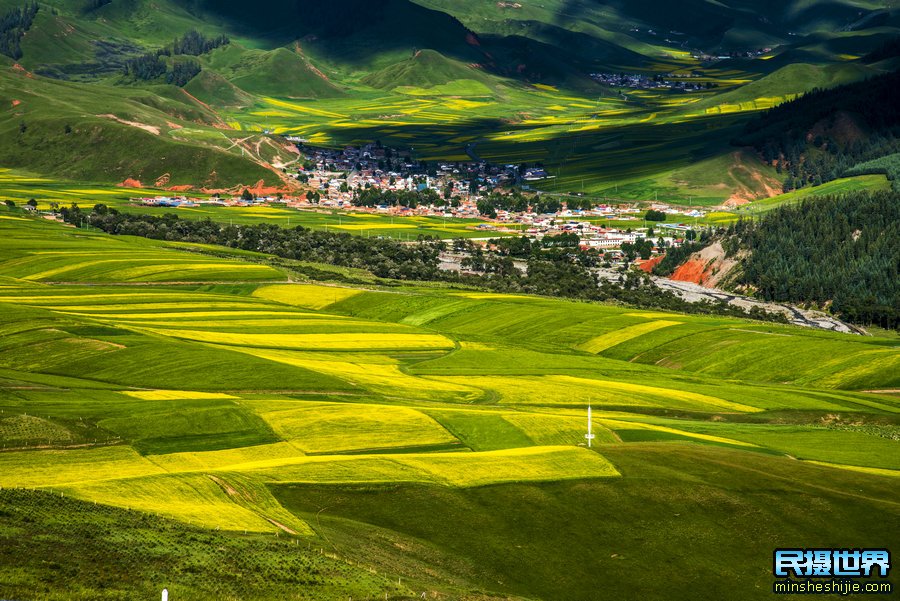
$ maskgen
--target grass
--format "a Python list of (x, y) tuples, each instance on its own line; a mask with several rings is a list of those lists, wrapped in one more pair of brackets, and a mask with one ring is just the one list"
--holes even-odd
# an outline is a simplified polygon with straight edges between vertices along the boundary
[(607, 334), (591, 339), (576, 347), (587, 352), (596, 354), (622, 343), (631, 339), (656, 330), (680, 324), (682, 322), (661, 320), (656, 320), (623, 328), (612, 333)]
[(890, 184), (884, 175), (862, 175), (853, 177), (840, 178), (815, 187), (806, 187), (766, 199), (754, 202), (748, 209), (751, 213), (767, 212), (781, 205), (796, 203), (806, 199), (812, 199), (823, 196), (832, 195), (839, 195), (845, 193), (861, 191), (875, 191), (888, 189)]
[(297, 540), (206, 529), (142, 512), (76, 500), (69, 496), (4, 488), (0, 493), (0, 530), (5, 542), (0, 548), (0, 562), (5, 567), (0, 592), (6, 598), (29, 598), (51, 601), (68, 599), (108, 601), (125, 597), (156, 598), (164, 585), (173, 597), (210, 601), (232, 596), (258, 601), (292, 595), (298, 599), (310, 601), (324, 597), (404, 596), (412, 593), (406, 586), (356, 566), (330, 550), (326, 556), (323, 547), (297, 546)]
[[(635, 443), (603, 451), (621, 468), (624, 477), (564, 483), (493, 486), (460, 490), (408, 485), (374, 488), (339, 486), (281, 485), (275, 495), (289, 508), (302, 516), (319, 515), (318, 529), (341, 549), (365, 549), (366, 554), (412, 578), (423, 564), (440, 566), (460, 574), (474, 574), (482, 585), (509, 596), (533, 596), (563, 600), (592, 598), (602, 586), (604, 598), (624, 598), (636, 594), (649, 598), (691, 599), (706, 598), (759, 599), (759, 590), (771, 587), (771, 548), (794, 544), (806, 548), (831, 547), (833, 538), (853, 538), (865, 547), (889, 544), (894, 531), (884, 525), (884, 515), (897, 515), (896, 505), (887, 500), (897, 488), (894, 479), (803, 464), (783, 458), (714, 447), (669, 443)], [(438, 550), (420, 562), (394, 560), (391, 549), (412, 544), (426, 540)], [(629, 575), (644, 565), (662, 566), (666, 576), (636, 579)], [(702, 578), (711, 569), (728, 579)], [(702, 548), (687, 554), (684, 549), (700, 541)], [(521, 519), (525, 512), (540, 518)]]
[(306, 453), (336, 453), (340, 452), (418, 447), (458, 445), (459, 441), (439, 424), (425, 415), (413, 409), (402, 407), (349, 404), (320, 405), (262, 413), (262, 417), (268, 422), (281, 439), (289, 441)]
[[(866, 391), (896, 389), (899, 358), (895, 336), (860, 337), (735, 319), (641, 311), (622, 306), (412, 286), (359, 288), (260, 282), (247, 266), (264, 267), (259, 255), (211, 259), (163, 242), (109, 236), (24, 217), (0, 220), (0, 492), (0, 595), (6, 598), (117, 599), (154, 591), (162, 580), (185, 598), (283, 598), (289, 586), (297, 598), (410, 597), (427, 590), (452, 598), (582, 598), (598, 577), (653, 599), (665, 584), (670, 598), (696, 596), (699, 562), (681, 552), (686, 540), (704, 540), (703, 563), (731, 576), (730, 585), (703, 580), (710, 596), (734, 598), (765, 583), (773, 542), (824, 547), (842, 539), (879, 546), (895, 508), (897, 396)], [(145, 266), (170, 266), (197, 260), (194, 282), (159, 281)], [(655, 563), (660, 578), (634, 578), (639, 555)], [(585, 409), (593, 405), (594, 448), (585, 448)], [(45, 272), (62, 267), (84, 280), (59, 282)], [(95, 569), (98, 563), (128, 571), (114, 581)], [(113, 255), (124, 262), (113, 270), (91, 271)], [(564, 566), (569, 579), (552, 581)]]
[(164, 243), (148, 240), (123, 240), (72, 229), (61, 229), (41, 220), (0, 220), (0, 233), (15, 233), (15, 238), (4, 236), (4, 242), (0, 243), (4, 259), (0, 268), (0, 276), (36, 282), (184, 282), (240, 280), (245, 281), (282, 281), (286, 279), (283, 273), (269, 266), (205, 257), (199, 257), (176, 251), (164, 252)]
[(461, 411), (432, 411), (431, 415), (473, 451), (489, 451), (529, 446), (533, 445), (533, 440), (511, 422), (508, 414)]

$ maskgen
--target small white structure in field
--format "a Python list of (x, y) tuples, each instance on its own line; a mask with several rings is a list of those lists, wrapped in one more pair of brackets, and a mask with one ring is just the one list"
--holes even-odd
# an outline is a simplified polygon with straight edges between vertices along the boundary
[(161, 601), (168, 601), (168, 590), (164, 588), (162, 592)]
[(587, 440), (587, 445), (590, 449), (592, 445), (592, 440), (596, 437), (592, 432), (592, 410), (589, 404), (587, 415), (587, 434), (584, 436)]

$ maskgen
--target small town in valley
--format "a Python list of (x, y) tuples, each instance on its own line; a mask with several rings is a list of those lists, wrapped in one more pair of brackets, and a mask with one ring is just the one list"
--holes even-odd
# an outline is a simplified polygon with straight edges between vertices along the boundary
[[(483, 160), (470, 162), (416, 161), (408, 151), (389, 148), (377, 143), (334, 149), (297, 143), (304, 159), (301, 165), (287, 174), (306, 190), (295, 194), (255, 195), (246, 190), (233, 196), (215, 194), (210, 197), (164, 196), (133, 198), (132, 203), (150, 207), (171, 208), (190, 208), (207, 205), (227, 207), (273, 206), (305, 211), (356, 212), (385, 215), (400, 219), (412, 216), (472, 220), (470, 228), (485, 233), (471, 239), (484, 242), (499, 234), (518, 234), (535, 240), (566, 234), (577, 234), (581, 248), (608, 251), (642, 239), (653, 241), (653, 255), (679, 245), (707, 213), (703, 209), (677, 207), (660, 201), (632, 202), (585, 198), (577, 194), (551, 194), (533, 190), (529, 183), (549, 177), (541, 165), (495, 165)], [(516, 202), (496, 201), (515, 196)], [(609, 253), (610, 260), (618, 259), (619, 254)]]

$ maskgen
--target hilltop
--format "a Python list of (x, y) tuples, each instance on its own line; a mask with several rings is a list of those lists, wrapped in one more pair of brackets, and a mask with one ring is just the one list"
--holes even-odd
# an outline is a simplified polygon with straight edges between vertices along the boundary
[[(0, 59), (1, 105), (0, 122), (4, 164), (47, 175), (100, 183), (139, 182), (221, 189), (258, 184), (289, 189), (280, 169), (297, 159), (277, 136), (289, 134), (330, 145), (356, 144), (377, 139), (399, 147), (414, 147), (421, 159), (459, 159), (470, 140), (477, 140), (480, 157), (500, 163), (540, 162), (558, 170), (556, 179), (538, 184), (548, 190), (584, 189), (600, 195), (614, 189), (625, 198), (646, 197), (648, 191), (721, 203), (734, 194), (756, 198), (770, 194), (763, 182), (771, 175), (757, 167), (739, 183), (717, 167), (730, 151), (726, 144), (749, 115), (817, 87), (855, 81), (892, 69), (890, 42), (900, 31), (893, 7), (875, 2), (790, 3), (690, 2), (675, 10), (652, 0), (631, 3), (547, 2), (540, 4), (387, 0), (322, 4), (280, 0), (254, 4), (179, 0), (90, 2), (54, 0), (42, 3), (32, 18), (9, 31), (10, 55)], [(661, 88), (619, 89), (592, 76), (607, 71), (693, 79), (700, 85), (686, 93)], [(18, 10), (25, 2), (2, 0), (0, 12)]]

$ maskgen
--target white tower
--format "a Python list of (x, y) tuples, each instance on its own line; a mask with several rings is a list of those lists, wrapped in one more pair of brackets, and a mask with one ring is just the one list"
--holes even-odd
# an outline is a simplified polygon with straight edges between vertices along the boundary
[(168, 601), (168, 590), (164, 588), (162, 592), (162, 594), (161, 601)]
[(588, 448), (592, 448), (592, 440), (596, 437), (592, 432), (592, 410), (589, 404), (587, 415), (587, 434), (584, 436), (587, 440), (587, 444)]

